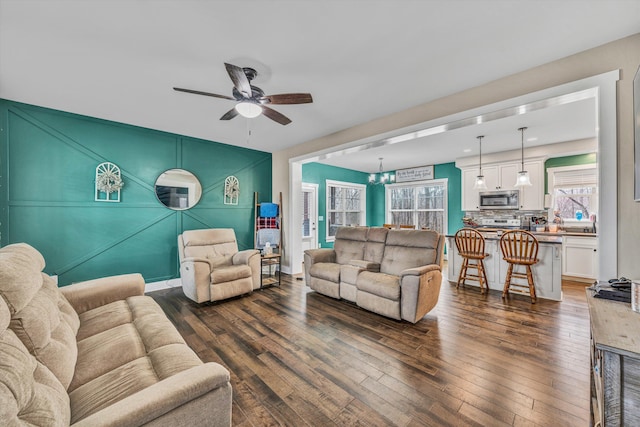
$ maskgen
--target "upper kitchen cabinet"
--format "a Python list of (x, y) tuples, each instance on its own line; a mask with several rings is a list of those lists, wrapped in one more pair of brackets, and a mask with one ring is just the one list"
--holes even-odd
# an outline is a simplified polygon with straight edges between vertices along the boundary
[(532, 185), (531, 187), (522, 187), (520, 194), (520, 210), (544, 210), (544, 163), (540, 160), (535, 161), (528, 161), (524, 163), (524, 170), (528, 171)]
[[(544, 163), (540, 160), (531, 160), (524, 163), (525, 170), (529, 172), (532, 184), (532, 187), (526, 187), (520, 191), (520, 210), (544, 210)], [(521, 169), (521, 163), (510, 162), (501, 164), (484, 166), (482, 170), (487, 186), (487, 191), (504, 190), (512, 190), (516, 189), (515, 185), (518, 173)], [(462, 178), (461, 199), (461, 207), (463, 211), (475, 211), (479, 210), (479, 190), (473, 189), (479, 170), (477, 166), (461, 169)]]
[[(479, 169), (477, 167), (471, 168), (462, 169), (461, 174), (462, 174), (461, 203), (463, 211), (470, 211), (479, 210), (479, 190), (474, 189), (476, 179), (479, 173)], [(498, 166), (491, 166), (489, 167), (483, 167), (482, 172), (488, 189), (493, 189), (498, 183)]]

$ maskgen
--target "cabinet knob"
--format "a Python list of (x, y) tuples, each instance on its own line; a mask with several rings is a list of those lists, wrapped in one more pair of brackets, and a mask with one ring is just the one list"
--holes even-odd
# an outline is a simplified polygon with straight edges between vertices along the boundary
[(594, 252), (597, 252), (597, 249), (593, 249)]

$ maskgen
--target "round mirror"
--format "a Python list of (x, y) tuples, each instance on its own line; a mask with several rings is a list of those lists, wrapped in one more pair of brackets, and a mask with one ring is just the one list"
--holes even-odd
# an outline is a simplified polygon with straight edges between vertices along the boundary
[(167, 207), (174, 210), (186, 210), (195, 206), (200, 200), (202, 193), (202, 188), (200, 183), (196, 176), (190, 172), (180, 169), (171, 169), (162, 173), (157, 179), (155, 185), (155, 192), (159, 201)]

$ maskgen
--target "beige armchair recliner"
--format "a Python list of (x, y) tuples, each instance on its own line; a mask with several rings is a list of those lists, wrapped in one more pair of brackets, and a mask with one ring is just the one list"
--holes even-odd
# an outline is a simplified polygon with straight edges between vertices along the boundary
[(249, 293), (260, 287), (260, 272), (261, 264), (259, 251), (254, 249), (239, 251), (234, 230), (230, 229), (203, 229), (184, 231), (178, 238), (178, 246), (180, 265), (180, 272), (183, 291), (187, 297), (198, 303), (221, 300)]

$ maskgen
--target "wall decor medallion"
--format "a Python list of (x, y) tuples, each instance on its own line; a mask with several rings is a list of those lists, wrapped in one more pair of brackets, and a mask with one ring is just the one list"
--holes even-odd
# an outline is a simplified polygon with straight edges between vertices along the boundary
[(122, 180), (120, 168), (111, 162), (103, 162), (96, 167), (95, 184), (95, 201), (108, 202), (120, 202), (120, 191), (124, 184), (123, 180)]
[(239, 193), (239, 183), (238, 179), (234, 176), (229, 176), (225, 179), (224, 196), (224, 204), (229, 205), (238, 205)]

